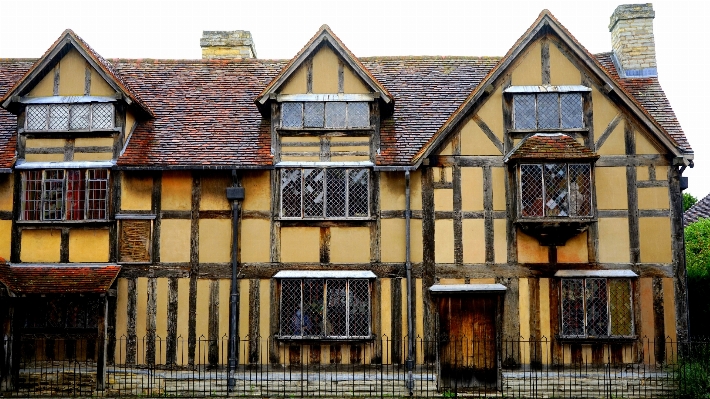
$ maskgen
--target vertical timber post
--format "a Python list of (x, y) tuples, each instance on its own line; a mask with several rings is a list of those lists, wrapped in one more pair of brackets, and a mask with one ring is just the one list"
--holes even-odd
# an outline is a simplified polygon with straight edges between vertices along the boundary
[(239, 301), (238, 282), (238, 269), (239, 219), (241, 208), (241, 202), (244, 198), (244, 189), (241, 185), (240, 179), (236, 170), (232, 170), (232, 175), (233, 185), (227, 189), (226, 195), (228, 200), (232, 202), (232, 268), (230, 290), (230, 307), (228, 357), (228, 390), (232, 391), (236, 385), (236, 381), (234, 377), (234, 372), (237, 368), (238, 350), (239, 343), (238, 338), (238, 305)]

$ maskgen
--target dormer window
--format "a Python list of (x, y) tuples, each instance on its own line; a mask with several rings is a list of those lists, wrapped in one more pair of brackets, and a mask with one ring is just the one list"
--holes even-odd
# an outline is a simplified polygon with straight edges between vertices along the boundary
[(113, 130), (115, 125), (114, 122), (114, 105), (111, 103), (74, 103), (70, 104), (28, 104), (26, 110), (25, 131), (82, 131)]
[(514, 128), (522, 130), (569, 129), (584, 128), (583, 116), (582, 97), (581, 93), (538, 93), (536, 94), (516, 94), (513, 98), (513, 110)]
[(370, 110), (369, 103), (360, 101), (355, 102), (335, 101), (310, 101), (308, 102), (285, 102), (281, 104), (281, 127), (290, 129), (313, 128), (338, 129), (347, 129), (370, 128)]

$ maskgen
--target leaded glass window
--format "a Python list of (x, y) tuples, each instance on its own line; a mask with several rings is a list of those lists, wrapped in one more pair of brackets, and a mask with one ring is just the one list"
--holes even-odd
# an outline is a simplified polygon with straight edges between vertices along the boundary
[(330, 101), (326, 102), (283, 102), (281, 105), (281, 127), (290, 129), (307, 128), (348, 129), (365, 129), (370, 127), (370, 107), (368, 102), (355, 102)]
[(110, 103), (77, 103), (73, 104), (31, 104), (26, 107), (26, 114), (25, 129), (29, 131), (62, 131), (85, 130), (110, 130), (114, 128), (114, 105)]
[(516, 94), (513, 98), (513, 123), (514, 129), (529, 130), (560, 129), (575, 129), (584, 128), (583, 111), (583, 99), (581, 93), (533, 93), (529, 94)]
[(312, 219), (331, 218), (369, 218), (370, 175), (368, 169), (314, 168), (307, 168), (303, 169), (281, 169), (281, 217), (288, 218)]
[(625, 337), (633, 335), (633, 323), (631, 285), (631, 279), (597, 278), (566, 278), (561, 280), (561, 335), (565, 337)]
[(520, 213), (522, 217), (592, 217), (591, 164), (546, 163), (544, 164), (520, 164)]

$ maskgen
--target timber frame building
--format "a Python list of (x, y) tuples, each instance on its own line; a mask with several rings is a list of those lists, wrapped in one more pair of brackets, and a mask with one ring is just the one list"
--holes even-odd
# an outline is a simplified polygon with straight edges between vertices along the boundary
[[(14, 344), (0, 348), (4, 377), (26, 354), (56, 357), (47, 337), (69, 336), (92, 343), (80, 356), (118, 364), (196, 364), (199, 339), (246, 338), (248, 343), (209, 356), (209, 362), (290, 364), (294, 342), (307, 342), (311, 363), (436, 362), (436, 345), (447, 345), (443, 337), (463, 336), (490, 343), (496, 366), (573, 361), (575, 356), (610, 357), (620, 362), (664, 362), (662, 346), (641, 354), (630, 349), (643, 338), (685, 340), (688, 332), (682, 211), (683, 170), (692, 164), (693, 152), (658, 82), (652, 31), (653, 9), (648, 5), (621, 5), (611, 17), (612, 52), (592, 55), (545, 9), (504, 57), (355, 57), (325, 24), (292, 60), (258, 60), (249, 32), (204, 32), (202, 60), (105, 60), (69, 29), (37, 60), (0, 59), (0, 256), (8, 260), (0, 268), (0, 332)], [(501, 358), (501, 344), (520, 340), (549, 340), (550, 346), (522, 345), (520, 359)], [(363, 352), (358, 345), (383, 336), (398, 344)], [(413, 338), (435, 345), (412, 345)]]

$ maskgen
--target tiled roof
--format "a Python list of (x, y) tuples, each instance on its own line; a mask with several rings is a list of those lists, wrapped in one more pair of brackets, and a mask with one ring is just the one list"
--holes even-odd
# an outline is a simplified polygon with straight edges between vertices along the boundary
[(35, 293), (52, 294), (91, 293), (105, 293), (110, 287), (120, 271), (121, 267), (116, 265), (102, 266), (40, 266), (36, 265), (20, 266), (12, 266), (2, 263), (0, 267), (0, 281), (11, 291), (16, 294), (31, 294)]
[(559, 133), (537, 133), (522, 141), (511, 153), (507, 158), (510, 159), (547, 159), (551, 160), (564, 159), (585, 159), (598, 158), (598, 156), (592, 151), (578, 142), (573, 138), (565, 134)]
[(687, 227), (688, 225), (697, 221), (701, 218), (710, 218), (710, 194), (699, 201), (687, 210), (684, 214), (684, 227)]
[[(17, 119), (15, 115), (9, 112), (4, 109), (0, 108), (0, 168), (11, 168), (15, 162), (15, 151), (17, 124)], [(18, 81), (33, 64), (36, 60), (6, 60), (0, 59), (0, 94), (4, 94), (5, 90), (11, 87)]]

